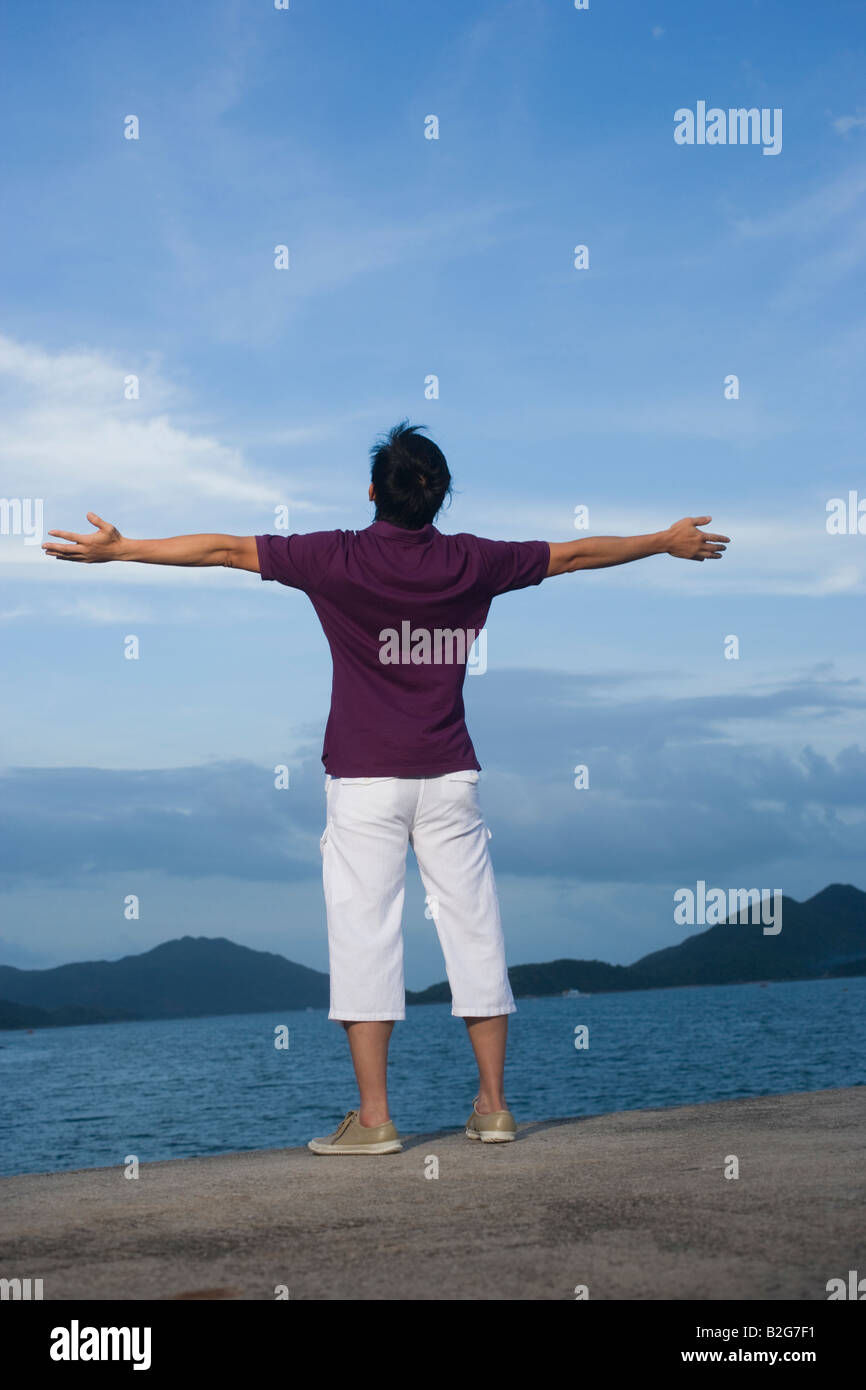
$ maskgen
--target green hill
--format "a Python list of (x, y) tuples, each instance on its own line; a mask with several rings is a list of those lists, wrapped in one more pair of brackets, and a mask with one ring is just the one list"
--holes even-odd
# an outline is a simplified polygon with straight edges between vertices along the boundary
[(330, 986), (327, 975), (292, 962), (279, 955), (250, 949), (223, 938), (185, 937), (164, 943), (145, 953), (110, 962), (101, 961), (70, 964), (46, 970), (23, 970), (0, 965), (0, 1002), (51, 1011), (76, 1006), (116, 1017), (155, 1018), (214, 1015), (327, 1006)]

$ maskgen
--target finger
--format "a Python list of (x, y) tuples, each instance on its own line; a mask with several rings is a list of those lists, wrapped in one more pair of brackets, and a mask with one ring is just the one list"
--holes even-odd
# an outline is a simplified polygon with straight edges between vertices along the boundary
[(78, 533), (70, 533), (58, 530), (49, 530), (48, 535), (57, 536), (63, 539), (79, 543), (88, 538)]
[(87, 519), (101, 530), (107, 530), (111, 529), (110, 524), (106, 522), (94, 512), (87, 512), (86, 515)]
[(86, 555), (81, 551), (66, 547), (47, 552), (54, 557), (61, 560), (82, 561), (86, 561)]
[(730, 538), (726, 536), (709, 533), (703, 533), (707, 540), (718, 542), (730, 543)]
[(712, 520), (712, 516), (703, 516), (701, 517), (693, 517), (689, 519), (694, 526), (702, 526), (707, 524)]
[(48, 554), (58, 554), (63, 555), (76, 554), (80, 555), (85, 553), (81, 547), (77, 546), (53, 545), (46, 543), (42, 547)]

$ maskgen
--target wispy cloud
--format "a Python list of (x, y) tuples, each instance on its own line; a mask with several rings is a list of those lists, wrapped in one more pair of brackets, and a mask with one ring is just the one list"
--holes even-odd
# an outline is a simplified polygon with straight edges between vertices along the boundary
[[(866, 263), (866, 166), (862, 164), (803, 196), (790, 200), (787, 205), (762, 217), (732, 217), (731, 226), (743, 240), (775, 242), (787, 248), (795, 246), (801, 249), (778, 290), (769, 297), (767, 309), (789, 313), (805, 306), (823, 301), (832, 290)], [(808, 255), (801, 252), (808, 245)]]
[(832, 123), (834, 129), (841, 134), (845, 135), (856, 129), (866, 128), (866, 114), (858, 114), (856, 115), (846, 115), (835, 119)]
[(731, 227), (744, 237), (757, 238), (786, 239), (795, 235), (805, 238), (820, 235), (831, 225), (857, 207), (866, 194), (866, 166), (861, 165), (803, 195), (791, 199), (782, 207), (761, 217), (745, 216), (731, 216)]
[(75, 597), (71, 601), (53, 598), (49, 606), (32, 602), (24, 602), (8, 608), (0, 608), (0, 622), (24, 621), (31, 624), (37, 621), (46, 621), (55, 624), (59, 622), (72, 621), (77, 625), (110, 626), (126, 626), (132, 623), (149, 623), (156, 620), (156, 612), (150, 608), (128, 604), (114, 596), (106, 595), (99, 597)]
[[(42, 498), (45, 530), (87, 531), (84, 513), (93, 509), (125, 530), (122, 519), (135, 515), (133, 534), (163, 533), (230, 529), (244, 534), (269, 529), (275, 506), (288, 505), (294, 530), (299, 516), (330, 507), (325, 477), (293, 483), (290, 451), (337, 437), (346, 424), (341, 417), (302, 420), (278, 430), (261, 430), (252, 445), (290, 450), (289, 467), (282, 452), (278, 477), (193, 417), (186, 391), (170, 381), (155, 353), (131, 362), (91, 347), (52, 351), (0, 335), (0, 473), (4, 498)], [(26, 567), (29, 574), (45, 559), (38, 547), (20, 544), (15, 537), (0, 537), (0, 564)], [(134, 373), (139, 379), (140, 399), (125, 399), (126, 381)], [(177, 580), (152, 568), (146, 581), (158, 584)], [(228, 509), (238, 524), (227, 527), (224, 519)]]

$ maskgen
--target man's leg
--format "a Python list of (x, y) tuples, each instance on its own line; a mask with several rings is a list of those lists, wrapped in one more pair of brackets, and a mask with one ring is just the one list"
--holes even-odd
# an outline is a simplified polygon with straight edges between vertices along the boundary
[(374, 1127), (387, 1123), (390, 1118), (387, 1095), (387, 1062), (389, 1042), (394, 1025), (393, 1021), (344, 1021), (360, 1096), (359, 1120), (363, 1126)]
[(387, 1089), (388, 1048), (395, 1020), (405, 1018), (401, 927), (409, 821), (417, 800), (420, 783), (398, 778), (332, 778), (327, 781), (328, 822), (321, 841), (328, 927), (331, 992), (330, 1018), (341, 1023), (347, 1035), (360, 1096), (359, 1124), (373, 1130), (390, 1122)]
[(417, 858), (430, 910), (443, 950), (452, 996), (452, 1013), (465, 1019), (479, 1070), (479, 1114), (506, 1111), (503, 1084), (508, 1014), (516, 1011), (507, 971), (496, 887), (488, 847), (488, 832), (479, 806), (476, 777), (468, 772), (427, 779), (410, 838)]
[(321, 841), (324, 891), (327, 913), (330, 977), (330, 1019), (346, 1023), (390, 1023), (406, 1018), (403, 967), (402, 917), (408, 837), (407, 815), (417, 798), (417, 783), (395, 778), (359, 779), (332, 779), (327, 786), (327, 826)]
[(504, 1090), (504, 1072), (508, 1024), (508, 1015), (502, 1015), (497, 1017), (466, 1018), (465, 1021), (479, 1071), (479, 1094), (475, 1109), (481, 1114), (505, 1111), (507, 1107)]

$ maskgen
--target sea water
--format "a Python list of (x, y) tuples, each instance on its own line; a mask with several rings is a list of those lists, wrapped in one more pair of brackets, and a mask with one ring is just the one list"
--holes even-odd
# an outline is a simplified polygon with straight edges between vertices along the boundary
[[(141, 1163), (188, 1156), (300, 1145), (332, 1130), (357, 1099), (343, 1028), (318, 1010), (1, 1032), (0, 1083), (3, 1119), (0, 1129), (0, 1173), (11, 1174), (121, 1165), (133, 1154)], [(512, 1020), (506, 1095), (519, 1122), (866, 1084), (866, 977), (780, 984), (703, 987), (520, 1000)], [(419, 1005), (395, 1028), (391, 1051), (391, 1110), (404, 1135), (463, 1126), (475, 1095), (471, 1054), (462, 1020), (451, 1017), (449, 1005)]]

